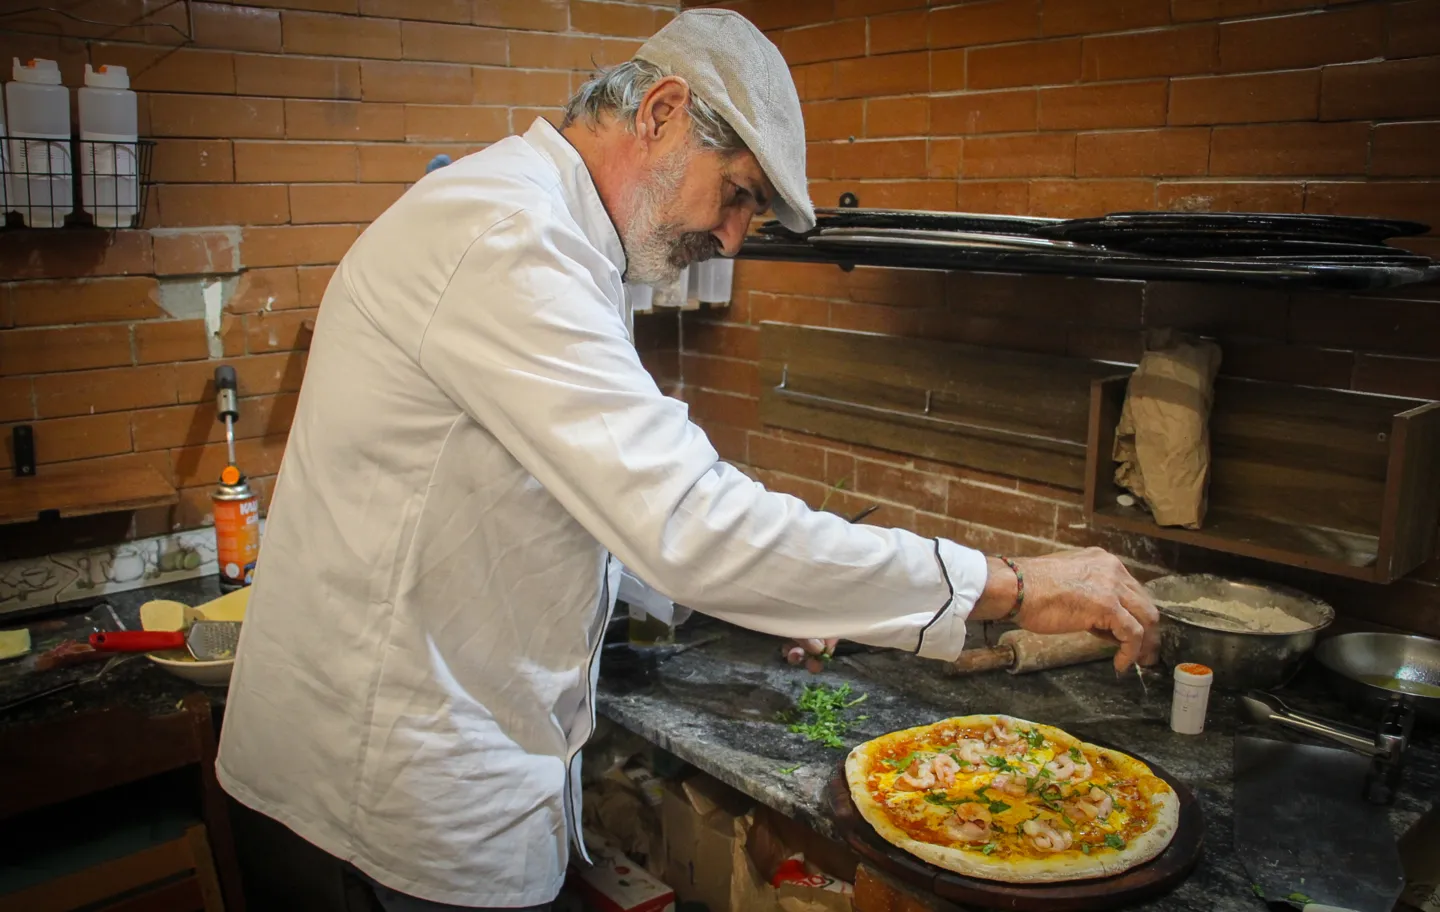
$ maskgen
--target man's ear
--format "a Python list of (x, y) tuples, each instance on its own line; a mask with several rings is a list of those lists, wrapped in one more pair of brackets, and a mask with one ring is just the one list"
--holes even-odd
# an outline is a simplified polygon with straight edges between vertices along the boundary
[(636, 114), (636, 133), (643, 139), (661, 139), (678, 130), (689, 130), (688, 102), (691, 95), (688, 84), (682, 77), (668, 76), (659, 80), (646, 94)]

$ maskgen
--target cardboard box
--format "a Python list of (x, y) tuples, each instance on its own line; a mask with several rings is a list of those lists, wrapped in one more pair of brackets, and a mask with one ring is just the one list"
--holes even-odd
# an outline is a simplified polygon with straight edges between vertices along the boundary
[(676, 898), (672, 889), (652, 876), (629, 858), (603, 843), (603, 839), (589, 835), (587, 845), (599, 845), (592, 853), (596, 864), (588, 867), (573, 865), (567, 880), (569, 886), (584, 897), (586, 902), (599, 912), (675, 912)]

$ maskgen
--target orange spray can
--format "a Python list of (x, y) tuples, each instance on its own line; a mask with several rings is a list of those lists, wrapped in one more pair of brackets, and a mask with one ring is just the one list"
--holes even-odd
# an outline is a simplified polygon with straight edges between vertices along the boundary
[(221, 589), (231, 590), (251, 584), (259, 547), (260, 532), (258, 499), (236, 465), (233, 424), (238, 417), (237, 382), (234, 368), (223, 366), (215, 370), (215, 380), (218, 419), (225, 423), (229, 463), (222, 471), (219, 486), (211, 493), (212, 500)]

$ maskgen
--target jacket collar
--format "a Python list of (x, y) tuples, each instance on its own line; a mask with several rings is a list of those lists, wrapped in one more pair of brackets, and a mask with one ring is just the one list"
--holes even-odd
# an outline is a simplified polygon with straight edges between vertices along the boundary
[(522, 137), (530, 146), (554, 165), (559, 173), (561, 188), (571, 215), (576, 221), (591, 244), (613, 263), (623, 277), (626, 269), (625, 253), (615, 226), (606, 210), (583, 160), (571, 144), (545, 119), (538, 117)]

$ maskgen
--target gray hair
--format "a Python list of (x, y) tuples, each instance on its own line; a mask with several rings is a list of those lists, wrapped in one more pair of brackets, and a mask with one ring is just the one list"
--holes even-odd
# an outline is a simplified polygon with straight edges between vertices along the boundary
[[(634, 59), (600, 71), (582, 85), (566, 105), (561, 130), (577, 122), (597, 124), (603, 114), (611, 114), (634, 133), (637, 113), (644, 96), (658, 81), (670, 74), (663, 68), (643, 60)], [(692, 90), (690, 95), (689, 110), (694, 138), (701, 148), (732, 155), (746, 148), (742, 140), (714, 109)]]

